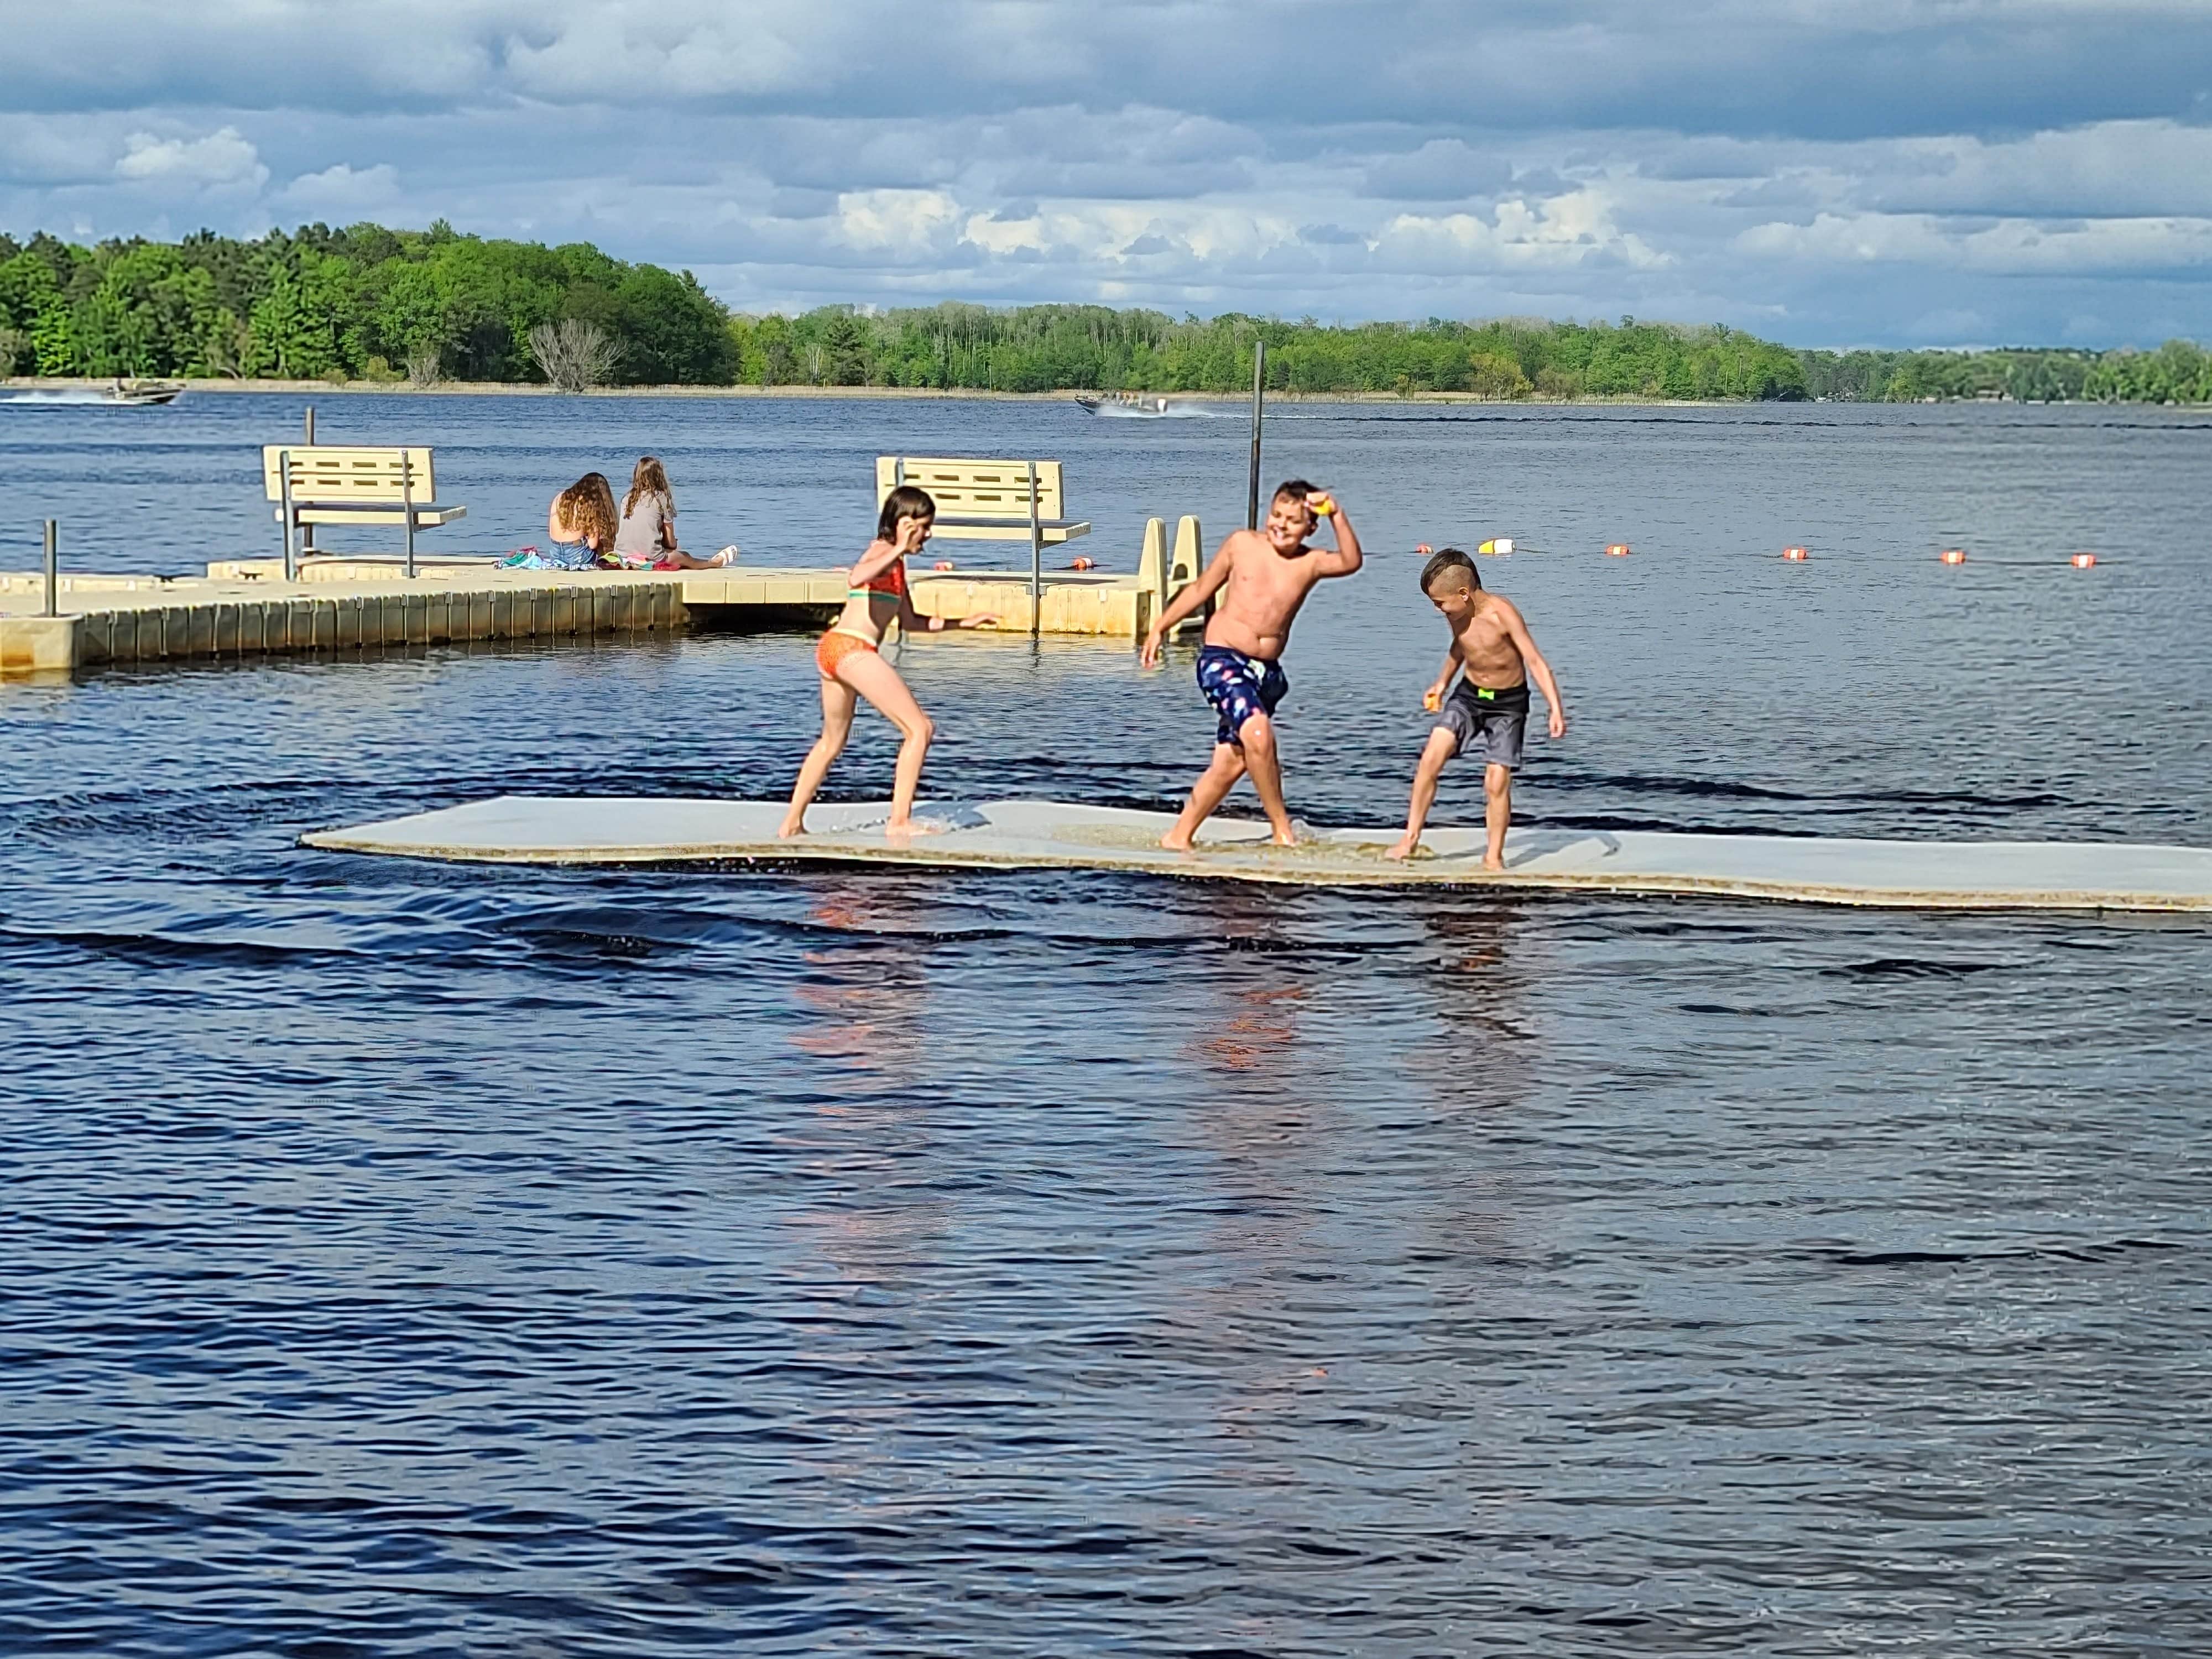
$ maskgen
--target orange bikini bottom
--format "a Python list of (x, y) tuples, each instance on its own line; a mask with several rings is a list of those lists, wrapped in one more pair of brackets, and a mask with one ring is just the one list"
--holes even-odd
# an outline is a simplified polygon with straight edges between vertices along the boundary
[(835, 679), (837, 664), (855, 652), (876, 652), (878, 642), (854, 633), (834, 627), (823, 635), (819, 641), (815, 653), (818, 669), (824, 679)]

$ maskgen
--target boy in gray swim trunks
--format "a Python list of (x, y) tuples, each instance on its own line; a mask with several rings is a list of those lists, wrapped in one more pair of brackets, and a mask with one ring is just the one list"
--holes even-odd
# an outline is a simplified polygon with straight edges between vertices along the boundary
[(1406, 834), (1384, 856), (1401, 860), (1415, 852), (1443, 769), (1466, 748), (1485, 760), (1486, 846), (1483, 868), (1503, 871), (1504, 842), (1510, 816), (1512, 772), (1522, 763), (1531, 678), (1547, 701), (1549, 736), (1556, 741), (1567, 729), (1563, 702), (1551, 669), (1538, 650), (1518, 610), (1502, 596), (1485, 592), (1472, 558), (1449, 547), (1433, 555), (1422, 571), (1421, 586), (1452, 630), (1453, 639), (1439, 676), (1425, 694), (1423, 705), (1437, 717), (1416, 769)]

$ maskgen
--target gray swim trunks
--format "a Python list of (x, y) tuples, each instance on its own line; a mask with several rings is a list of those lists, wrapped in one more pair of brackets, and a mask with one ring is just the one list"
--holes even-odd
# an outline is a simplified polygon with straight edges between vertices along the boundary
[(1471, 755), (1486, 763), (1517, 769), (1522, 763), (1525, 732), (1531, 697), (1527, 685), (1495, 689), (1478, 688), (1462, 678), (1447, 696), (1434, 720), (1434, 728), (1450, 730), (1457, 741), (1456, 754)]

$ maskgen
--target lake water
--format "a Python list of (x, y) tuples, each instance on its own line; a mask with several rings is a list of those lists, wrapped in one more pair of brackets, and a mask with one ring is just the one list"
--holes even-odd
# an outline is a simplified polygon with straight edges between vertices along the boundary
[[(795, 868), (573, 872), (374, 862), (297, 849), (299, 832), (505, 792), (781, 794), (813, 728), (809, 638), (705, 635), (86, 673), (72, 684), (2, 684), (0, 1227), (0, 1652), (142, 1655), (2202, 1653), (2211, 1641), (2212, 1456), (2202, 1424), (2212, 1318), (2205, 1091), (2212, 927), (2137, 919), (1878, 914), (1690, 901), (1269, 892), (1132, 879)], [(1554, 659), (1574, 726), (1531, 750), (1522, 816), (1547, 824), (2212, 842), (2203, 526), (2212, 423), (2187, 411), (1993, 408), (1483, 410), (1294, 405), (1270, 421), (1268, 467), (1336, 487), (1374, 556), (1316, 597), (1292, 642), (1284, 741), (1293, 810), (1319, 823), (1398, 816), (1443, 633), (1414, 586), (1413, 544), (1510, 534), (1535, 550), (1485, 563)], [(842, 562), (866, 539), (877, 452), (1057, 454), (1098, 558), (1127, 569), (1146, 514), (1242, 521), (1243, 420), (1097, 421), (1056, 404), (325, 398), (324, 440), (428, 442), (469, 520), (428, 544), (483, 551), (542, 540), (544, 499), (582, 469), (667, 459), (688, 541), (764, 562)], [(254, 447), (294, 433), (300, 399), (194, 395), (167, 411), (0, 409), (7, 568), (29, 568), (46, 515), (78, 568), (172, 569), (274, 546)], [(918, 640), (901, 661), (943, 732), (925, 793), (1172, 806), (1211, 732), (1184, 656), (1145, 675), (1125, 642)], [(881, 795), (893, 745), (869, 720), (830, 793)], [(1438, 818), (1478, 816), (1478, 779), (1449, 774)]]

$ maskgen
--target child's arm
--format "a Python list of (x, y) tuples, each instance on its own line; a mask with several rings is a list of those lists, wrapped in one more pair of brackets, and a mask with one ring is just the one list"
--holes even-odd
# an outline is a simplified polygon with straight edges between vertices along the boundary
[(1200, 577), (1186, 586), (1170, 602), (1147, 633), (1140, 651), (1140, 665), (1147, 668), (1157, 665), (1166, 632), (1193, 614), (1226, 583), (1231, 569), (1231, 548), (1236, 536), (1249, 532), (1234, 532), (1224, 541)]
[(1555, 740), (1564, 736), (1567, 724), (1562, 699), (1553, 671), (1536, 647), (1521, 614), (1509, 602), (1505, 607), (1505, 619), (1508, 635), (1521, 654), (1527, 674), (1542, 692), (1549, 707), (1548, 735)]
[(1455, 635), (1448, 649), (1443, 663), (1435, 681), (1424, 695), (1424, 708), (1431, 713), (1440, 709), (1443, 697), (1461, 664), (1461, 645)]
[(1355, 574), (1362, 566), (1364, 559), (1358, 538), (1340, 505), (1335, 501), (1332, 492), (1322, 490), (1315, 493), (1330, 501), (1329, 516), (1336, 544), (1333, 551), (1320, 555), (1324, 577), (1342, 576)]
[(902, 596), (898, 625), (902, 635), (918, 631), (936, 632), (994, 627), (1000, 619), (996, 613), (977, 613), (959, 618), (936, 616), (923, 617), (915, 609), (910, 591)]
[(902, 556), (901, 549), (890, 541), (878, 539), (872, 542), (850, 571), (848, 580), (851, 587), (860, 588), (888, 569)]

